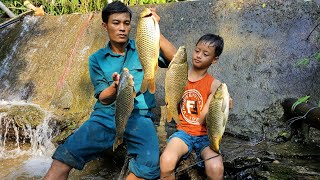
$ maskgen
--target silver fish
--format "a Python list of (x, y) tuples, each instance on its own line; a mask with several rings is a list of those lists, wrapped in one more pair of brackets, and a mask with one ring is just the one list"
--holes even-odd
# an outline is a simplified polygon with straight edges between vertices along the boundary
[(129, 72), (128, 68), (124, 68), (122, 74), (121, 72), (119, 84), (117, 88), (117, 95), (115, 105), (116, 108), (115, 112), (116, 132), (115, 140), (113, 146), (113, 151), (121, 144), (123, 143), (123, 139), (126, 126), (129, 117), (133, 109), (134, 105), (134, 99), (136, 95), (134, 88), (134, 82), (133, 77)]

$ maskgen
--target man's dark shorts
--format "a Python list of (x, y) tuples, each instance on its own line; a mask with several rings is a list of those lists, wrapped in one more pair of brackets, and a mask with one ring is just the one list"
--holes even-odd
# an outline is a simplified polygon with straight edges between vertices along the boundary
[[(60, 161), (76, 169), (81, 170), (87, 162), (100, 157), (105, 150), (113, 146), (115, 135), (115, 123), (114, 116), (105, 114), (101, 111), (95, 110), (89, 119), (65, 141), (66, 142), (58, 147), (53, 155), (53, 159)], [(134, 113), (129, 118), (125, 132), (124, 139), (126, 142), (128, 155), (135, 157), (129, 160), (129, 170), (138, 177), (149, 179), (154, 179), (159, 177), (159, 146), (157, 134), (152, 121), (150, 117), (145, 115), (139, 115), (138, 113)]]

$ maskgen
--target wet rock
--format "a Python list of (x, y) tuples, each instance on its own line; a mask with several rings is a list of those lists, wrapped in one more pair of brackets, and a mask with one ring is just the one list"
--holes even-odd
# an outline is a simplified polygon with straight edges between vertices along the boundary
[(39, 108), (32, 105), (15, 105), (11, 106), (3, 106), (5, 107), (0, 106), (0, 113), (2, 113), (6, 114), (1, 117), (5, 120), (2, 121), (14, 121), (17, 126), (21, 128), (27, 125), (29, 125), (33, 128), (34, 128), (42, 122), (45, 116), (45, 113), (40, 109)]

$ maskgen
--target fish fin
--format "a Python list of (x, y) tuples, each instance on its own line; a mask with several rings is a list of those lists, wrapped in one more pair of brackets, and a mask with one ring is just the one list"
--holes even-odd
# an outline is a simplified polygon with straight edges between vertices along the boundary
[(171, 122), (173, 117), (172, 116), (171, 112), (168, 110), (168, 106), (167, 108), (167, 122)]
[(150, 79), (149, 82), (149, 90), (151, 94), (154, 94), (156, 89), (155, 80), (156, 79)]
[(123, 138), (116, 138), (114, 143), (113, 146), (113, 152), (116, 150), (119, 145), (123, 143)]
[(212, 150), (219, 154), (220, 154), (219, 149), (219, 148), (221, 141), (221, 137), (219, 136), (213, 136), (212, 138), (213, 140), (213, 144), (211, 146)]
[(135, 88), (133, 88), (133, 97), (135, 98), (137, 94), (135, 90)]
[(228, 117), (224, 117), (223, 120), (223, 127), (225, 127), (226, 126), (227, 118)]
[(178, 114), (177, 116), (173, 116), (174, 121), (175, 119), (176, 124), (180, 124), (180, 119)]
[(227, 105), (229, 104), (226, 104), (230, 102), (226, 100), (228, 99), (224, 98), (223, 99), (221, 109), (222, 112), (225, 112), (227, 109)]
[(161, 125), (165, 125), (165, 122), (167, 121), (166, 117), (167, 119), (167, 112), (168, 114), (166, 105), (163, 106), (160, 106), (161, 111), (160, 124)]
[(145, 93), (147, 91), (149, 83), (149, 80), (145, 79), (143, 79), (140, 90), (141, 93)]
[[(154, 73), (156, 73), (158, 69), (158, 60), (156, 60), (156, 63), (154, 69)], [(160, 48), (160, 44), (159, 42), (159, 46)]]

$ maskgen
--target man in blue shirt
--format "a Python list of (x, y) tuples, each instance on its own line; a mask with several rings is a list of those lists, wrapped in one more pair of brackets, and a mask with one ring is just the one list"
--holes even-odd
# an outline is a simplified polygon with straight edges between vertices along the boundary
[[(160, 174), (159, 167), (159, 149), (158, 138), (151, 118), (152, 116), (151, 109), (155, 107), (155, 100), (154, 95), (148, 92), (142, 93), (139, 92), (143, 77), (143, 70), (136, 50), (135, 41), (128, 38), (131, 27), (131, 10), (118, 0), (109, 4), (103, 9), (102, 14), (103, 26), (109, 37), (110, 41), (105, 47), (92, 54), (89, 58), (89, 69), (91, 80), (94, 86), (94, 95), (97, 99), (93, 112), (88, 120), (65, 141), (66, 142), (58, 147), (53, 155), (53, 161), (49, 170), (44, 179), (67, 179), (69, 173), (72, 168), (81, 170), (87, 162), (97, 158), (107, 149), (113, 146), (115, 135), (115, 107), (116, 91), (120, 76), (119, 74), (124, 67), (128, 68), (130, 73), (134, 76), (134, 83), (137, 94), (134, 104), (134, 109), (127, 123), (124, 140), (126, 140), (128, 156), (132, 157), (129, 162), (129, 167), (130, 173), (126, 179), (153, 179), (158, 178)], [(161, 34), (160, 41), (160, 47), (163, 58), (159, 56), (159, 67), (167, 67), (176, 52), (176, 48)], [(153, 15), (160, 21), (160, 17), (152, 10)]]

